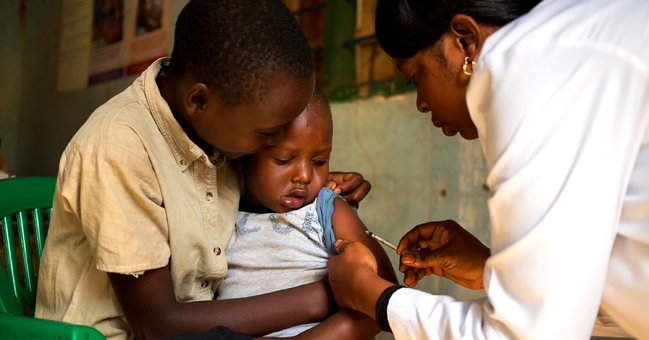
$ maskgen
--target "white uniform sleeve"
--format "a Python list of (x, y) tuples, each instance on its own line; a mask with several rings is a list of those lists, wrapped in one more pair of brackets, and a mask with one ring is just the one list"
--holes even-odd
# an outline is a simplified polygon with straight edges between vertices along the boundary
[(489, 170), (487, 182), (494, 193), (488, 201), (492, 226), (492, 255), (486, 263), (484, 280), (488, 297), (482, 300), (466, 301), (405, 289), (395, 292), (388, 305), (388, 319), (396, 339), (588, 339), (591, 333), (604, 286), (611, 249), (616, 236), (622, 204), (639, 147), (649, 121), (649, 71), (645, 64), (619, 50), (606, 46), (565, 44), (555, 41), (553, 46), (524, 42), (503, 53), (491, 54), (479, 63), (467, 94), (469, 109), (478, 129)]

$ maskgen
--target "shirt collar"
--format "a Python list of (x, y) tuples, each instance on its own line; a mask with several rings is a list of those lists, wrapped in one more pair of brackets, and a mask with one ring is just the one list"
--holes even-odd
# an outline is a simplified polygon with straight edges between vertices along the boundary
[[(140, 77), (143, 82), (141, 86), (144, 92), (147, 103), (152, 116), (155, 121), (157, 126), (169, 147), (181, 171), (185, 171), (191, 163), (200, 158), (210, 167), (215, 165), (200, 147), (195, 144), (187, 135), (175, 118), (168, 104), (161, 94), (157, 84), (156, 79), (162, 67), (162, 63), (170, 58), (160, 58), (147, 68)], [(212, 158), (223, 159), (218, 151), (214, 150)]]

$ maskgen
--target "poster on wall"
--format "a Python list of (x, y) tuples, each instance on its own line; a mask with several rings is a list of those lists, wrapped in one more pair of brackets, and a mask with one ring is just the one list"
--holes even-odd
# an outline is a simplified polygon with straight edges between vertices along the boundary
[(64, 92), (78, 90), (87, 88), (88, 82), (90, 52), (92, 17), (92, 2), (85, 0), (62, 0), (62, 17), (57, 85), (57, 91)]
[(124, 36), (124, 0), (93, 0), (93, 9), (91, 51), (88, 84), (92, 85), (120, 78), (124, 76), (125, 49)]
[(152, 63), (157, 59), (169, 55), (170, 17), (171, 4), (169, 0), (129, 0), (129, 8), (128, 43), (126, 61), (126, 76), (141, 73)]

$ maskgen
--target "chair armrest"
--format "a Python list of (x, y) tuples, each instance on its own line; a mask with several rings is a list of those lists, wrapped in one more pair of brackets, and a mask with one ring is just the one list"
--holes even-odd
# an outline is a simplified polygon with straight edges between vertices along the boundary
[(38, 340), (105, 340), (105, 337), (98, 331), (91, 327), (44, 319), (39, 319), (23, 316), (17, 316), (0, 313), (0, 339), (15, 340), (29, 339)]

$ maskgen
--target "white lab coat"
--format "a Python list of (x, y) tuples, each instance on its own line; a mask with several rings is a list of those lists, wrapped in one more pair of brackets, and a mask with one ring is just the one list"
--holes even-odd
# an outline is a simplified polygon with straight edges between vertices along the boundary
[(480, 55), (467, 92), (467, 101), (471, 117), (477, 128), (489, 171), (487, 182), (493, 193), (488, 202), (491, 220), (492, 255), (486, 263), (484, 278), (487, 296), (484, 300), (464, 301), (446, 296), (437, 296), (411, 289), (396, 291), (388, 303), (388, 319), (396, 339), (589, 339), (599, 311), (609, 316), (598, 318), (595, 334), (628, 333), (639, 339), (649, 339), (649, 0), (546, 0), (526, 15), (500, 29), (487, 39)]

